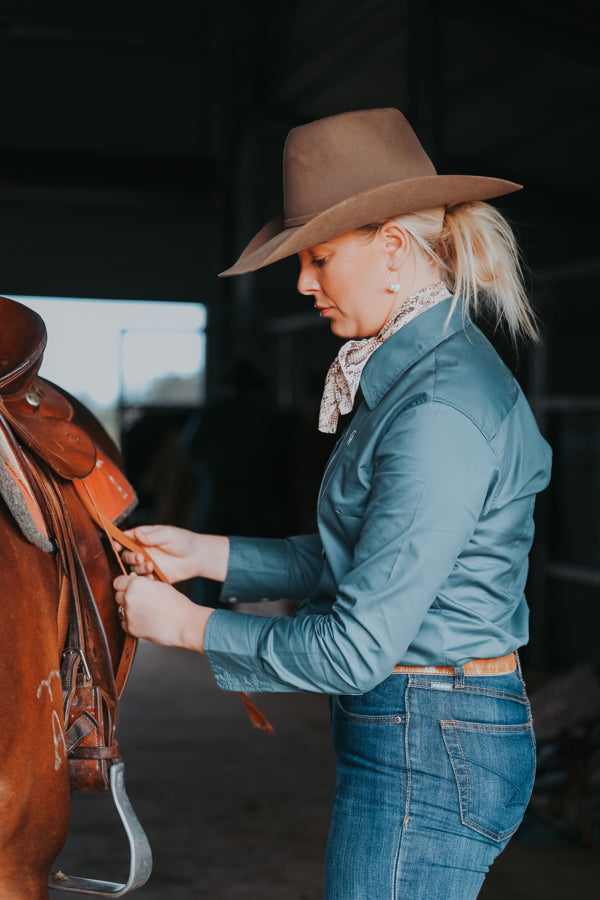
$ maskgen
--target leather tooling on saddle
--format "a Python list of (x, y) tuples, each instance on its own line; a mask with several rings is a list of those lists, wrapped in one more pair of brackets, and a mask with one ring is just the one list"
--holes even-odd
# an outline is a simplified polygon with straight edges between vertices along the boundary
[[(116, 463), (120, 454), (95, 418), (73, 398), (37, 375), (46, 344), (46, 328), (41, 318), (32, 310), (12, 300), (0, 297), (0, 506), (4, 501), (15, 527), (10, 537), (16, 541), (20, 532), (38, 551), (55, 555), (58, 578), (49, 589), (48, 602), (57, 604), (57, 671), (63, 695), (63, 721), (53, 720), (55, 754), (59, 738), (66, 750), (72, 790), (110, 791), (126, 832), (130, 850), (130, 869), (127, 883), (116, 883), (66, 875), (53, 866), (49, 884), (60, 891), (119, 897), (147, 882), (152, 866), (152, 856), (148, 840), (126, 796), (123, 765), (115, 735), (119, 701), (133, 661), (137, 639), (123, 633), (115, 614), (112, 580), (118, 567), (110, 549), (105, 547), (97, 518), (90, 515), (81, 495), (111, 522), (121, 521), (136, 504), (135, 493)], [(22, 571), (22, 590), (29, 589), (27, 570)]]
[[(112, 644), (105, 629), (111, 616), (113, 574), (102, 547), (96, 520), (90, 517), (78, 493), (83, 492), (111, 523), (122, 520), (135, 505), (136, 495), (123, 474), (76, 420), (89, 421), (101, 440), (110, 441), (89, 413), (81, 413), (69, 396), (37, 374), (47, 341), (43, 320), (29, 308), (6, 298), (0, 298), (0, 489), (5, 502), (25, 538), (42, 551), (55, 554), (60, 574), (57, 628), (61, 645), (64, 637), (61, 671), (64, 702), (64, 724), (72, 788), (88, 790), (109, 790), (109, 765), (120, 757), (115, 737), (118, 703), (133, 660), (136, 640), (125, 635)], [(97, 605), (104, 603), (104, 614)]]

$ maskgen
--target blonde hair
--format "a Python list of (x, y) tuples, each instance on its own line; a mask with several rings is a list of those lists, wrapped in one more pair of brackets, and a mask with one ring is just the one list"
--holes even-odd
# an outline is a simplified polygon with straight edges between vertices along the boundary
[(442, 278), (453, 295), (452, 311), (462, 294), (463, 313), (471, 312), (474, 317), (488, 313), (496, 327), (504, 323), (514, 343), (520, 338), (539, 341), (539, 331), (534, 311), (524, 286), (522, 265), (514, 234), (509, 224), (500, 212), (487, 202), (474, 201), (402, 215), (394, 220), (403, 226), (422, 253), (440, 267)]

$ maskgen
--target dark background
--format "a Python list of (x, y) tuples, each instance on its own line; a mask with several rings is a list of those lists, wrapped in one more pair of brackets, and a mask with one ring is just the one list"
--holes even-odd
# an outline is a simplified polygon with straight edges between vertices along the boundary
[[(528, 588), (533, 636), (524, 656), (540, 745), (537, 788), (524, 826), (490, 875), (485, 897), (569, 898), (592, 895), (598, 884), (599, 775), (600, 549), (600, 390), (598, 329), (598, 143), (600, 70), (598, 3), (590, 0), (453, 0), (299, 0), (105, 0), (101, 3), (0, 0), (0, 294), (204, 302), (208, 308), (207, 410), (212, 430), (198, 433), (197, 447), (211, 471), (213, 525), (225, 531), (278, 534), (312, 527), (312, 507), (329, 440), (315, 431), (322, 380), (339, 344), (295, 289), (297, 262), (288, 259), (252, 277), (217, 279), (263, 223), (281, 210), (281, 152), (288, 129), (307, 120), (356, 108), (393, 105), (406, 112), (441, 173), (487, 174), (522, 182), (527, 189), (497, 202), (514, 224), (528, 264), (531, 294), (544, 324), (544, 343), (515, 355), (499, 334), (492, 337), (522, 383), (555, 456), (553, 483), (537, 504), (537, 533)], [(264, 708), (276, 724), (274, 742), (248, 727), (237, 698), (217, 691), (203, 661), (143, 644), (123, 705), (119, 738), (128, 765), (130, 794), (152, 841), (156, 870), (139, 897), (311, 900), (320, 896), (321, 869), (333, 775), (324, 698), (316, 696), (264, 697)], [(87, 876), (94, 854), (98, 877), (113, 877), (115, 822), (98, 814), (98, 798), (79, 796), (64, 869)], [(244, 422), (244, 410), (257, 407), (268, 411), (261, 431)], [(136, 475), (131, 441), (123, 443), (131, 475)]]
[[(597, 315), (599, 21), (597, 2), (545, 0), (440, 3), (435, 0), (390, 0), (273, 2), (269, 0), (158, 0), (48, 3), (44, 0), (1, 0), (0, 5), (0, 228), (0, 289), (4, 294), (200, 301), (208, 306), (208, 397), (216, 399), (233, 365), (243, 359), (257, 375), (261, 398), (282, 420), (297, 477), (288, 481), (291, 513), (266, 522), (273, 532), (310, 523), (309, 508), (328, 445), (313, 432), (320, 388), (338, 344), (295, 290), (296, 262), (289, 259), (255, 276), (218, 280), (217, 272), (233, 262), (254, 231), (281, 208), (281, 145), (289, 128), (306, 120), (354, 108), (393, 105), (405, 111), (441, 172), (482, 173), (521, 181), (527, 189), (497, 202), (515, 225), (529, 266), (532, 295), (544, 323), (545, 344), (514, 357), (499, 336), (496, 343), (519, 376), (555, 453), (554, 481), (538, 507), (538, 533), (529, 588), (532, 611), (532, 642), (525, 659), (529, 666), (552, 671), (599, 658), (600, 525), (596, 511), (600, 497), (600, 390)], [(256, 481), (257, 469), (244, 464), (242, 429), (236, 458), (231, 450), (230, 465)]]

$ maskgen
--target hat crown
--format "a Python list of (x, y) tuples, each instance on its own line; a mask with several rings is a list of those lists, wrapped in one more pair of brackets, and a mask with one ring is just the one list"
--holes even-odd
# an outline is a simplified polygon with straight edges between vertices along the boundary
[(411, 126), (399, 110), (391, 108), (346, 112), (291, 129), (285, 144), (283, 166), (285, 226), (289, 227), (303, 224), (320, 213), (366, 191), (403, 180), (436, 175), (435, 167), (425, 152)]

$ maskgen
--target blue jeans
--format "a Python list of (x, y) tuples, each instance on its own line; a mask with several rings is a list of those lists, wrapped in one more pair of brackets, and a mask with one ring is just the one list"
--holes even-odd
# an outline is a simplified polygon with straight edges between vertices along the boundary
[(331, 698), (332, 728), (338, 775), (327, 854), (324, 900), (467, 900), (477, 897), (489, 867), (519, 826), (529, 799), (535, 775), (535, 744), (529, 705), (520, 672), (491, 676), (465, 676), (461, 666), (451, 675), (393, 674), (372, 691), (359, 696), (335, 696)]

